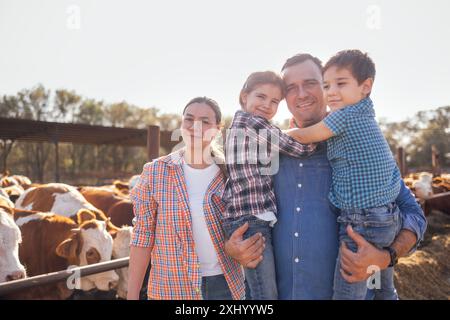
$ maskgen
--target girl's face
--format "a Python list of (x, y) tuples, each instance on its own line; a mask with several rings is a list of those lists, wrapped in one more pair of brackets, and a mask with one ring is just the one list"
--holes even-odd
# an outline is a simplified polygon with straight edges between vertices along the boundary
[(215, 113), (209, 105), (205, 103), (193, 103), (187, 107), (182, 117), (181, 129), (182, 133), (182, 137), (187, 147), (194, 148), (198, 148), (201, 146), (202, 150), (209, 145), (220, 129), (219, 124), (217, 124)]
[(244, 105), (244, 110), (255, 115), (262, 116), (268, 120), (272, 119), (275, 115), (279, 104), (282, 99), (282, 93), (281, 89), (277, 86), (272, 84), (260, 84), (255, 89), (248, 93), (243, 93), (241, 97)]

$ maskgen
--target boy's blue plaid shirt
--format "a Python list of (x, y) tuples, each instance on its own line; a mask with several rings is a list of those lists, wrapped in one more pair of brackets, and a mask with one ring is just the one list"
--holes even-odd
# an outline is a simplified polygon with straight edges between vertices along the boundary
[(401, 176), (388, 144), (375, 119), (373, 104), (370, 98), (365, 98), (358, 103), (344, 108), (330, 114), (324, 119), (325, 125), (333, 132), (334, 136), (328, 140), (327, 154), (332, 168), (332, 185), (329, 199), (335, 206), (341, 209), (349, 209), (356, 208), (360, 209), (378, 207), (394, 201), (399, 193)]

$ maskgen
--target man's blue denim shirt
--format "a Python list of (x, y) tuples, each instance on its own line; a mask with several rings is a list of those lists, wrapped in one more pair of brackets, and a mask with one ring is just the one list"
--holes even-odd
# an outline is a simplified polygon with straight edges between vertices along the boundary
[[(333, 292), (333, 282), (335, 265), (339, 246), (338, 239), (338, 226), (337, 219), (338, 213), (328, 200), (331, 182), (331, 169), (326, 154), (326, 143), (321, 143), (316, 153), (306, 158), (296, 158), (280, 155), (279, 171), (274, 177), (274, 184), (278, 210), (277, 221), (273, 230), (273, 241), (279, 299), (331, 299)], [(402, 214), (402, 228), (410, 230), (417, 235), (417, 246), (423, 238), (426, 227), (426, 220), (422, 210), (415, 200), (411, 192), (402, 181), (400, 193), (396, 200)]]

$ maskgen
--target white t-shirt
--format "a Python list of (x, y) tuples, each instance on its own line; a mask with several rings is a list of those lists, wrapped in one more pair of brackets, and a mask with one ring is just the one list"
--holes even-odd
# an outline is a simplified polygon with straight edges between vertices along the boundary
[(220, 169), (215, 163), (206, 168), (202, 169), (195, 169), (184, 163), (183, 167), (187, 190), (189, 200), (189, 204), (192, 220), (192, 229), (196, 253), (199, 259), (200, 265), (200, 271), (202, 276), (210, 276), (223, 274), (207, 225), (204, 213), (203, 203), (207, 189), (215, 176)]

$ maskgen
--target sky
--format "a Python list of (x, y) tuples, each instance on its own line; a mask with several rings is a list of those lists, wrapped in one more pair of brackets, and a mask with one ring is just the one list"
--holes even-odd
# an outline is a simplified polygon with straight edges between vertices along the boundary
[[(208, 96), (218, 101), (224, 115), (232, 115), (239, 108), (238, 95), (245, 80), (251, 72), (268, 70), (279, 71), (285, 60), (296, 53), (305, 52), (318, 56), (323, 62), (342, 49), (359, 49), (370, 54), (376, 65), (377, 73), (372, 94), (378, 120), (383, 117), (389, 121), (399, 121), (413, 116), (417, 111), (432, 109), (450, 104), (450, 0), (398, 0), (394, 1), (370, 0), (313, 1), (291, 0), (208, 0), (170, 1), (56, 0), (0, 0), (0, 94), (14, 94), (25, 88), (30, 88), (40, 83), (52, 91), (62, 88), (73, 90), (84, 97), (97, 99), (110, 103), (124, 101), (143, 107), (156, 107), (166, 113), (180, 113), (187, 102), (195, 96)], [(274, 120), (282, 121), (290, 115), (283, 101)]]

